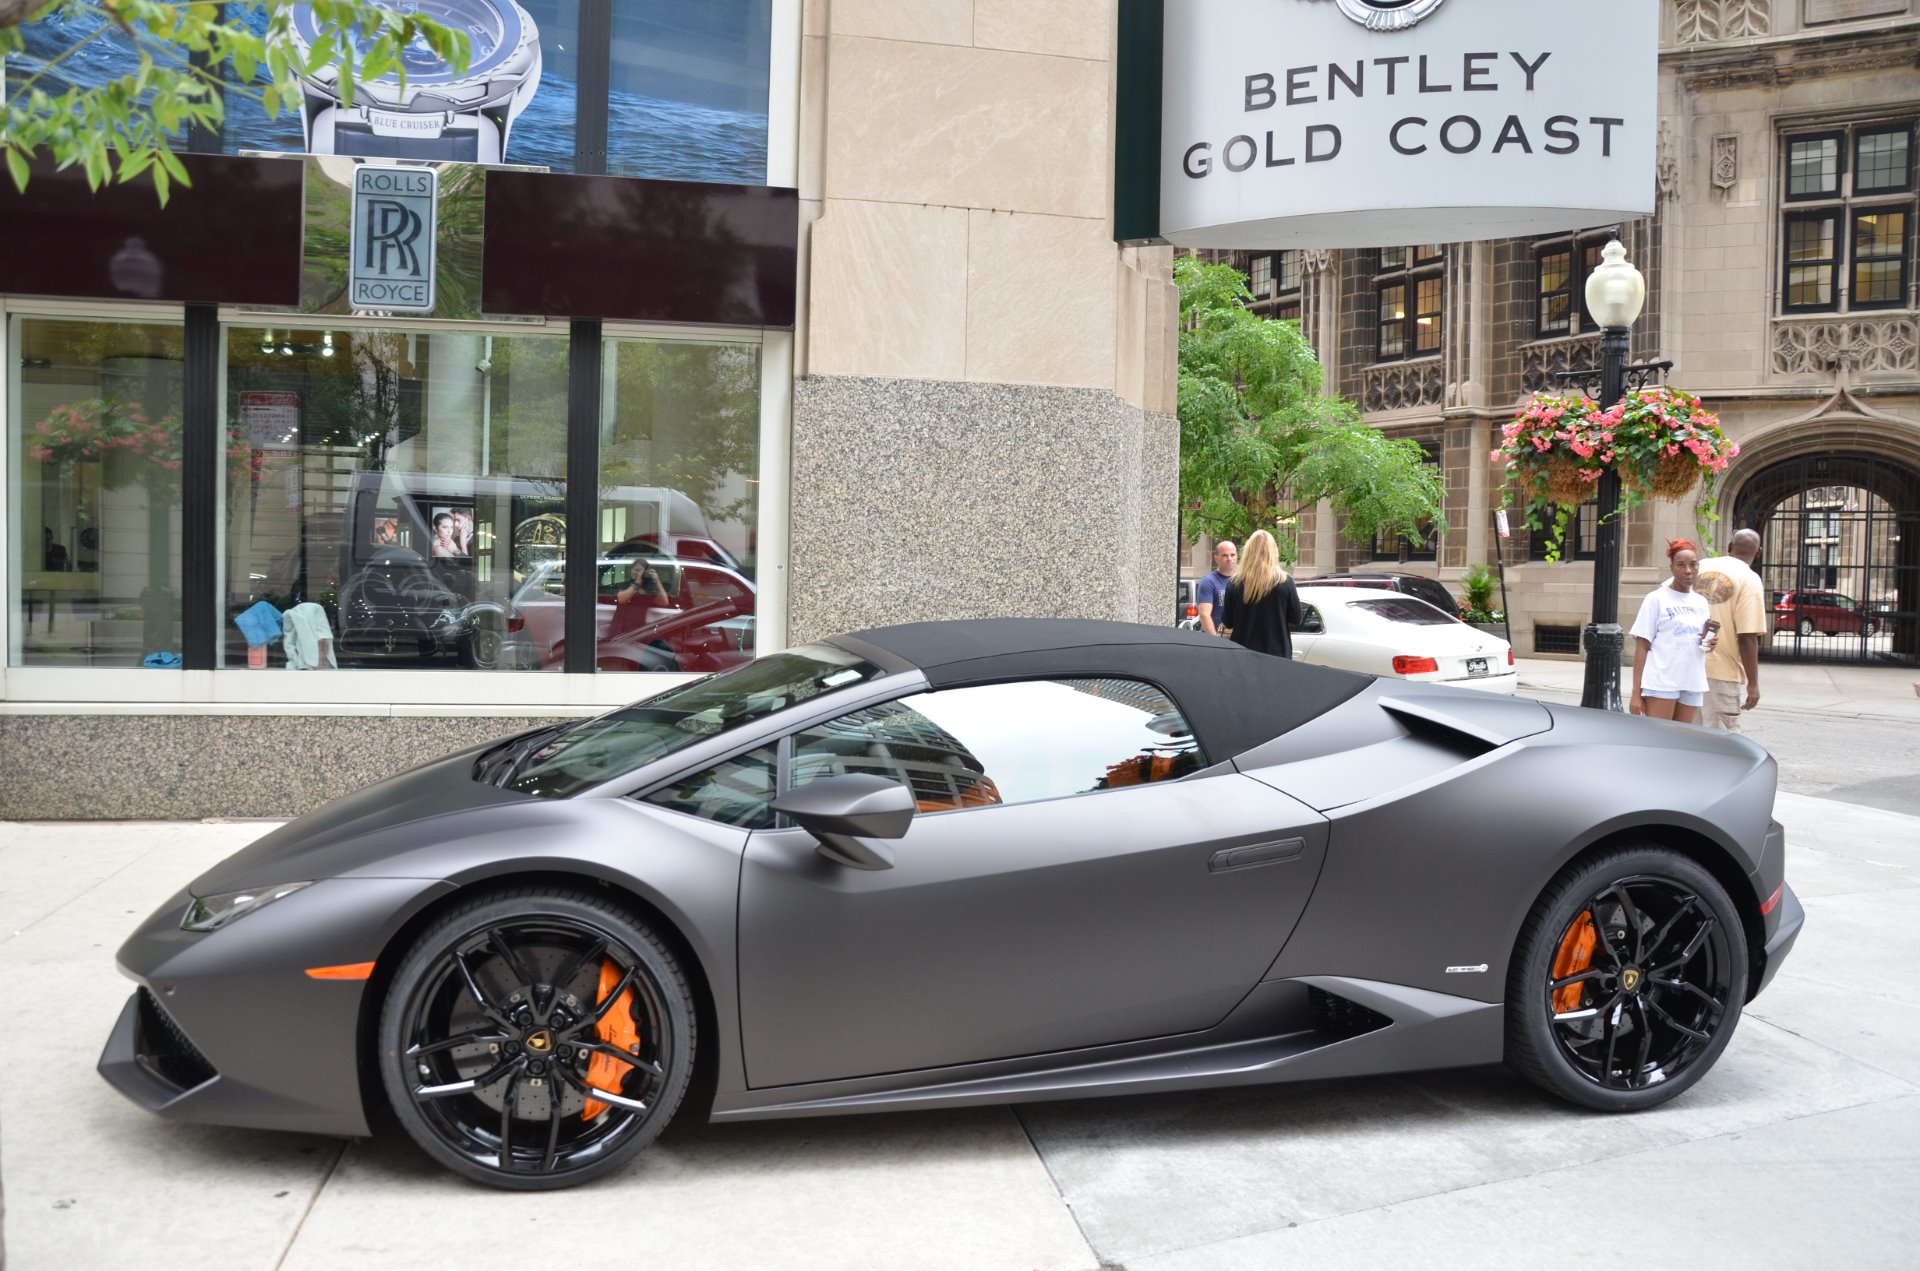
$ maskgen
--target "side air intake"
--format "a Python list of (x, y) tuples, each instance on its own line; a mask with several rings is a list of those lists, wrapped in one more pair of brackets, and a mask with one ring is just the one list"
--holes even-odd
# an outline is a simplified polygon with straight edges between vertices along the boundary
[(1392, 1023), (1390, 1018), (1359, 1003), (1317, 987), (1309, 986), (1309, 995), (1314, 1024), (1318, 1030), (1339, 1037), (1352, 1037), (1375, 1031)]

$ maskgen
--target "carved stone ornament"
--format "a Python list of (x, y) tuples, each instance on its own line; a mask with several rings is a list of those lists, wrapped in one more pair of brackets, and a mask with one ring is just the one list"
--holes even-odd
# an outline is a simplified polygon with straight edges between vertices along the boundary
[(1723, 191), (1731, 189), (1738, 182), (1739, 168), (1739, 139), (1737, 134), (1715, 137), (1712, 144), (1711, 177), (1713, 187)]
[(1920, 372), (1920, 321), (1905, 315), (1878, 317), (1856, 316), (1813, 319), (1776, 319), (1772, 333), (1772, 370), (1779, 374), (1825, 374), (1838, 367), (1857, 372), (1895, 371)]
[(1445, 378), (1440, 358), (1429, 358), (1418, 361), (1389, 363), (1368, 367), (1363, 373), (1363, 409), (1372, 412), (1442, 404), (1445, 390)]
[(1304, 272), (1310, 275), (1317, 275), (1323, 273), (1331, 266), (1333, 253), (1329, 248), (1302, 249), (1301, 261)]
[(1657, 145), (1656, 168), (1656, 181), (1658, 194), (1663, 199), (1672, 200), (1678, 197), (1680, 184), (1680, 163), (1677, 144), (1670, 123), (1663, 121), (1660, 125)]
[(1555, 339), (1524, 346), (1520, 350), (1522, 362), (1522, 387), (1527, 392), (1553, 391), (1559, 387), (1558, 373), (1597, 367), (1600, 363), (1601, 336), (1597, 333), (1568, 339)]
[(1770, 32), (1770, 0), (1675, 0), (1677, 44), (1686, 45), (1755, 36), (1767, 36)]

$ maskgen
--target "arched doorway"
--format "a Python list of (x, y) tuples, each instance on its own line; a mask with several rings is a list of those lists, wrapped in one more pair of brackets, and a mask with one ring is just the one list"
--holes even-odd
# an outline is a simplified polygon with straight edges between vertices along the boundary
[(1773, 633), (1762, 642), (1762, 656), (1796, 660), (1920, 664), (1920, 471), (1905, 462), (1869, 453), (1834, 451), (1780, 459), (1755, 472), (1735, 496), (1732, 526), (1761, 532), (1762, 550), (1757, 561), (1772, 618)]

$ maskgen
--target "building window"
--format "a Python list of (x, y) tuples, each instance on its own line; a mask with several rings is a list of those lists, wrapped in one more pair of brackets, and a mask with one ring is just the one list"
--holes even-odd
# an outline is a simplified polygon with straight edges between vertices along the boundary
[(1301, 252), (1296, 249), (1279, 252), (1276, 258), (1275, 287), (1276, 301), (1272, 316), (1278, 319), (1298, 320), (1301, 315), (1302, 275)]
[[(1595, 559), (1597, 545), (1598, 501), (1596, 497), (1577, 506), (1570, 516), (1565, 535), (1560, 546), (1560, 559), (1564, 561)], [(1530, 531), (1528, 560), (1541, 561), (1547, 558), (1548, 545), (1553, 533), (1550, 523), (1540, 529)]]
[(286, 616), (301, 606), (307, 630), (330, 632), (332, 664), (373, 669), (561, 669), (557, 646), (564, 628), (565, 484), (568, 342), (564, 336), (369, 327), (276, 328), (234, 325), (223, 329), (228, 444), (221, 557), (224, 585), (221, 631), (225, 666), (329, 664), (323, 651), (304, 639), (261, 640), (260, 602)]
[(1911, 279), (1915, 215), (1912, 122), (1880, 123), (1785, 137), (1781, 285), (1783, 310), (1787, 313), (1905, 308)]
[(9, 537), (13, 545), (8, 602), (15, 634), (11, 663), (18, 666), (179, 667), (182, 535), (181, 504), (184, 327), (178, 318), (145, 322), (59, 319), (16, 315), (10, 319), (7, 417)]
[(1380, 249), (1375, 285), (1378, 304), (1377, 331), (1377, 361), (1430, 356), (1440, 352), (1443, 329), (1443, 247), (1437, 243), (1417, 246)]
[(635, 339), (607, 339), (603, 351), (601, 486), (598, 533), (602, 560), (601, 596), (613, 603), (612, 618), (602, 633), (596, 665), (603, 671), (716, 672), (752, 659), (755, 650), (760, 348), (756, 342)]
[(1592, 272), (1601, 262), (1603, 245), (1614, 235), (1612, 228), (1538, 244), (1536, 250), (1536, 334), (1538, 338), (1574, 335), (1598, 328), (1586, 307), (1585, 284)]
[(1256, 300), (1267, 298), (1272, 288), (1273, 276), (1273, 257), (1266, 255), (1252, 257), (1251, 264), (1250, 289)]

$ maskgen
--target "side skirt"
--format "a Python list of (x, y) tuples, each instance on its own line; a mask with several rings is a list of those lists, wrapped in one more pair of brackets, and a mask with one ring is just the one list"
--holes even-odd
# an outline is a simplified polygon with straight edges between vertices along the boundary
[(723, 1094), (713, 1102), (713, 1121), (733, 1121), (998, 1104), (1261, 1084), (1496, 1063), (1503, 1055), (1503, 1006), (1404, 986), (1340, 977), (1318, 976), (1261, 983), (1224, 1022), (1210, 1030), (1150, 1041), (902, 1073)]

